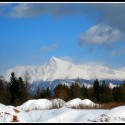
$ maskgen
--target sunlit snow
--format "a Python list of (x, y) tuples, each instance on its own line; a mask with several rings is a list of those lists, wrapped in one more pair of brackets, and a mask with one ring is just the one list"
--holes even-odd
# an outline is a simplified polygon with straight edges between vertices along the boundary
[[(86, 99), (82, 100), (78, 98), (71, 100), (67, 102), (63, 101), (63, 100), (58, 98), (58, 99), (49, 100), (45, 99), (40, 99), (30, 100), (19, 106), (15, 107), (10, 105), (6, 106), (2, 104), (0, 104), (0, 121), (3, 122), (11, 122), (13, 121), (13, 117), (14, 115), (17, 116), (17, 120), (18, 122), (27, 123), (35, 122), (54, 123), (66, 123), (73, 122), (77, 123), (92, 122), (125, 122), (125, 106), (120, 106), (109, 110), (99, 109), (71, 109), (72, 105), (75, 106), (77, 106), (82, 103), (82, 104), (91, 106), (95, 105), (95, 103), (88, 99)], [(57, 108), (54, 109), (52, 108), (53, 104), (57, 105)]]

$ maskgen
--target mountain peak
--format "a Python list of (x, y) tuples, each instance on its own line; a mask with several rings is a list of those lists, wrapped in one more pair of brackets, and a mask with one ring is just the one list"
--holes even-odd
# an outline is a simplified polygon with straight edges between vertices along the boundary
[(53, 56), (52, 55), (51, 60), (54, 60), (59, 59), (57, 58)]
[(12, 71), (15, 72), (16, 76), (19, 77), (25, 78), (26, 71), (27, 73), (28, 71), (31, 81), (42, 81), (40, 80), (52, 81), (56, 79), (69, 79), (82, 78), (87, 80), (99, 78), (97, 79), (120, 79), (120, 80), (124, 79), (125, 73), (124, 71), (120, 70), (113, 70), (103, 66), (99, 66), (83, 65), (78, 65), (74, 64), (71, 62), (52, 56), (50, 60), (43, 65), (38, 67), (39, 66), (30, 66), (16, 67), (12, 69), (10, 69), (6, 72), (4, 76), (7, 81), (9, 81), (10, 76)]
[(62, 60), (56, 57), (52, 56), (50, 60), (51, 61), (52, 61), (56, 62)]

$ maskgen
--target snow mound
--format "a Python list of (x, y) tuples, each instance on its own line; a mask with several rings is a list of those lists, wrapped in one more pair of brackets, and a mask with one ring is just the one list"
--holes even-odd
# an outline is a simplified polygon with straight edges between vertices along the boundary
[(95, 103), (88, 99), (83, 99), (85, 100), (82, 100), (81, 104), (88, 106), (86, 105), (91, 106), (95, 106)]
[[(0, 103), (0, 122), (5, 122), (3, 123), (10, 122), (8, 123), (12, 122), (13, 118), (13, 115), (16, 115), (18, 119), (16, 119), (20, 122), (26, 123), (37, 122), (42, 122), (57, 123), (63, 122), (61, 123), (68, 122), (82, 122), (80, 123), (89, 122), (108, 122), (119, 123), (124, 122), (125, 124), (125, 106), (121, 106), (113, 108), (109, 110), (101, 109), (86, 109), (88, 110), (81, 109), (81, 110), (64, 107), (57, 109), (46, 110), (47, 109), (46, 107), (50, 107), (52, 103), (58, 104), (59, 103), (65, 106), (67, 105), (65, 104), (72, 104), (77, 105), (83, 103), (81, 104), (90, 105), (94, 103), (91, 100), (87, 99), (82, 100), (78, 98), (71, 100), (70, 101), (66, 103), (61, 99), (54, 99), (50, 101), (46, 99), (30, 100), (26, 102), (22, 105), (20, 106), (31, 106), (33, 110), (26, 112), (22, 110), (17, 107), (11, 106), (12, 105), (6, 106)], [(41, 110), (42, 109), (44, 109), (45, 107), (45, 110)], [(39, 107), (40, 105), (40, 108)]]
[(20, 106), (17, 106), (18, 108), (25, 111), (36, 110), (40, 110), (51, 109), (52, 108), (52, 104), (51, 101), (50, 101), (46, 99), (39, 99), (37, 100), (30, 100), (26, 102)]
[(44, 109), (48, 109), (52, 108), (52, 104), (51, 101), (50, 101), (46, 99), (39, 99), (35, 101), (30, 105), (34, 108), (32, 109), (36, 109), (39, 110)]
[(71, 107), (75, 107), (73, 106), (78, 107), (82, 100), (78, 98), (75, 99), (73, 99), (69, 101), (66, 103), (66, 107), (70, 108)]
[(110, 110), (106, 113), (105, 114), (110, 118), (110, 122), (125, 122), (125, 106), (120, 106), (115, 108), (114, 108)]
[(91, 121), (94, 122), (115, 122), (113, 123), (120, 122), (124, 122), (125, 124), (125, 106), (120, 106), (118, 107), (112, 108), (112, 109), (103, 114), (102, 114), (98, 117)]
[(32, 106), (31, 106), (33, 102), (37, 101), (35, 100), (28, 100), (28, 101), (24, 103), (20, 106), (18, 106), (16, 107), (22, 110), (27, 111), (28, 111), (32, 110)]
[(24, 111), (39, 110), (52, 109), (65, 107), (66, 108), (80, 108), (80, 106), (91, 106), (89, 107), (99, 106), (99, 104), (95, 104), (95, 103), (88, 99), (81, 100), (80, 98), (76, 98), (71, 100), (67, 102), (64, 101), (64, 100), (57, 98), (55, 99), (50, 100), (46, 99), (42, 99), (30, 100), (26, 102), (20, 106), (17, 106), (18, 109), (19, 107), (19, 109)]
[(65, 103), (67, 103), (63, 100), (58, 98), (56, 99), (51, 100), (51, 102), (54, 108), (54, 105), (56, 109), (56, 107), (59, 108), (65, 106)]
[(28, 106), (29, 105), (35, 101), (36, 101), (36, 99), (34, 100), (29, 100), (22, 105), (24, 106)]
[(73, 99), (69, 101), (66, 103), (66, 107), (70, 108), (73, 107), (77, 108), (81, 105), (82, 106), (93, 106), (91, 107), (95, 106), (99, 106), (99, 104), (95, 104), (95, 103), (88, 99), (81, 100), (80, 98), (75, 98), (77, 99)]
[(0, 103), (0, 110), (1, 110), (6, 106)]

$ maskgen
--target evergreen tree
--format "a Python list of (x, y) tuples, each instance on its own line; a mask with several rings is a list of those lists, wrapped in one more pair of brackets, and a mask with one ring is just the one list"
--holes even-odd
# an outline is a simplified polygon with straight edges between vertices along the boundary
[(93, 101), (94, 102), (96, 102), (96, 100), (95, 96), (93, 96), (94, 91), (93, 93), (93, 87), (91, 85), (88, 89), (87, 87), (88, 99), (89, 99)]
[(17, 78), (15, 77), (15, 73), (13, 72), (12, 71), (9, 84), (9, 88), (11, 95), (11, 102), (10, 103), (15, 106), (15, 102), (16, 98), (19, 98), (19, 84)]
[(111, 88), (110, 89), (109, 84), (104, 81), (103, 81), (101, 86), (100, 89), (101, 87), (100, 92), (100, 96), (99, 101), (102, 103), (106, 103), (114, 101), (113, 100), (113, 93), (111, 92), (113, 92)]
[(76, 79), (74, 83), (71, 84), (70, 89), (70, 99), (76, 98), (80, 98), (83, 99), (82, 91), (81, 90), (80, 83), (79, 79)]
[(4, 99), (5, 101), (5, 94), (6, 92), (4, 84), (5, 84), (3, 77), (4, 76), (0, 76), (0, 103), (4, 103), (3, 104), (5, 103)]
[(33, 96), (30, 89), (30, 83), (29, 85), (30, 81), (30, 77), (31, 79), (29, 72), (27, 71), (25, 72), (24, 81), (26, 89), (26, 97), (28, 100), (33, 98)]
[(68, 86), (60, 84), (56, 86), (54, 90), (54, 97), (56, 98), (60, 98), (64, 100), (65, 101), (67, 101), (69, 98), (68, 90)]
[(125, 87), (122, 83), (119, 87), (119, 99), (121, 102), (125, 102)]
[(125, 86), (122, 84), (118, 85), (120, 86), (117, 85), (113, 90), (113, 92), (114, 100), (118, 102), (125, 102)]
[(95, 98), (96, 98), (97, 101), (99, 101), (100, 88), (98, 79), (97, 78), (94, 82), (93, 86), (93, 90), (94, 94), (93, 92)]
[(40, 96), (40, 98), (45, 98), (46, 96), (46, 90), (43, 86), (41, 89)]
[(28, 95), (27, 97), (28, 94), (25, 82), (23, 81), (22, 77), (19, 77), (18, 81), (19, 87), (19, 99), (21, 104), (28, 100)]
[(85, 87), (84, 83), (81, 88), (82, 97), (85, 99), (86, 98), (88, 98), (88, 92), (87, 87)]
[(36, 94), (35, 95), (35, 99), (40, 99), (41, 97), (41, 91), (40, 86), (37, 86)]
[(5, 101), (5, 105), (11, 105), (11, 97), (12, 99), (9, 86), (9, 83), (6, 84), (6, 90), (5, 88), (6, 92), (5, 97), (4, 96)]
[(118, 102), (119, 100), (119, 86), (117, 84), (117, 86), (113, 88), (113, 98), (115, 102)]
[(51, 98), (51, 92), (49, 88), (50, 87), (47, 87), (46, 92), (46, 96), (47, 98)]

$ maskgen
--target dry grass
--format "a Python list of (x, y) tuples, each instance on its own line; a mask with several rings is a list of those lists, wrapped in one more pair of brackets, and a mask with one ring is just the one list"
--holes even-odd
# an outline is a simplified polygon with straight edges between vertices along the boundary
[(21, 112), (19, 110), (14, 108), (13, 110), (17, 113)]
[(122, 102), (111, 102), (107, 103), (99, 104), (91, 106), (83, 105), (73, 106), (70, 108), (77, 109), (110, 109), (120, 106), (125, 106), (125, 101), (124, 103)]
[(111, 102), (107, 103), (103, 103), (101, 107), (101, 109), (110, 109), (120, 106), (125, 106), (125, 101), (124, 103), (122, 102)]
[(77, 109), (101, 109), (101, 105), (92, 105), (94, 106), (88, 105), (81, 105), (81, 104), (77, 106), (73, 106), (70, 108)]
[(57, 109), (62, 107), (57, 105), (53, 103), (52, 104), (52, 109)]
[[(73, 106), (68, 108), (77, 109), (110, 109), (120, 106), (125, 106), (125, 101), (124, 103), (122, 102), (108, 102), (110, 103), (97, 104), (92, 106), (90, 105), (86, 106), (88, 105), (83, 105), (79, 104), (78, 106)], [(50, 106), (48, 110), (61, 108), (62, 107), (61, 104), (56, 105), (58, 104), (55, 103), (52, 103), (52, 107), (51, 108)], [(35, 110), (39, 110), (39, 107), (36, 107)], [(29, 109), (28, 109), (24, 111), (26, 111), (27, 112), (31, 110)]]
[(62, 103), (56, 104), (57, 103), (52, 103), (52, 109), (57, 109), (62, 107), (61, 104)]

